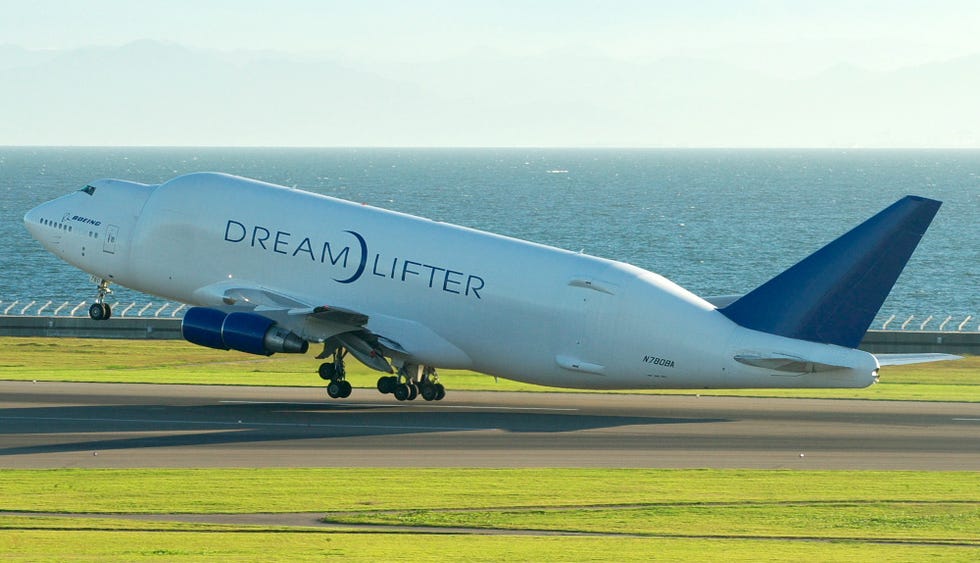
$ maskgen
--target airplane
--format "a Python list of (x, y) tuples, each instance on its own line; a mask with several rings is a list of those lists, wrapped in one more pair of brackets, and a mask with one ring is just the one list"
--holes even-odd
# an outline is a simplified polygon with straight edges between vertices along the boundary
[(202, 172), (183, 175), (156, 185), (104, 178), (28, 211), (23, 219), (30, 234), (57, 257), (92, 275), (98, 294), (88, 313), (95, 320), (110, 319), (110, 283), (191, 305), (182, 319), (182, 336), (192, 344), (264, 355), (307, 352), (311, 343), (323, 346), (318, 371), (332, 399), (351, 395), (344, 362), (348, 354), (381, 373), (376, 389), (399, 400), (440, 400), (447, 394), (436, 369), (464, 369), (513, 380), (555, 387), (587, 389), (862, 388), (877, 382), (880, 366), (959, 358), (944, 354), (875, 355), (856, 349), (942, 202), (908, 195), (743, 297), (704, 300), (661, 276), (632, 265), (227, 174)]

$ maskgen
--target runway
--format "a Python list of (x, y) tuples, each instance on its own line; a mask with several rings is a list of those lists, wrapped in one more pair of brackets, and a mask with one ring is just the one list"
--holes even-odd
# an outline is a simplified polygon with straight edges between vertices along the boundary
[(322, 389), (309, 388), (0, 382), (0, 468), (104, 467), (605, 467), (980, 470), (980, 404), (866, 401), (769, 399), (578, 393), (520, 393), (452, 391), (442, 403), (398, 402), (373, 390), (356, 389), (347, 400), (329, 400)]

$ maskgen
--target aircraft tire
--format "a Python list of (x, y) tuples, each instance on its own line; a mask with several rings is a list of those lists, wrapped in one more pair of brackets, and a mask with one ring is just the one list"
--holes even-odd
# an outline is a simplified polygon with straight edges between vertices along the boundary
[(408, 384), (409, 390), (409, 396), (407, 400), (414, 400), (418, 397), (419, 393), (419, 388), (414, 384), (410, 383)]
[(425, 383), (421, 386), (420, 393), (422, 397), (425, 401), (431, 401), (436, 400), (438, 394), (438, 390), (435, 385), (429, 383)]
[(111, 309), (109, 305), (105, 303), (93, 303), (90, 307), (89, 312), (90, 318), (97, 321), (106, 320), (111, 316)]
[(388, 394), (393, 392), (398, 383), (397, 378), (393, 376), (383, 376), (378, 379), (377, 384), (377, 388), (380, 393), (384, 394)]
[(342, 382), (338, 381), (331, 381), (327, 387), (327, 393), (330, 398), (341, 398), (343, 389)]
[(441, 384), (436, 383), (434, 387), (436, 388), (437, 393), (435, 399), (437, 401), (443, 400), (446, 395), (445, 387)]
[(408, 400), (411, 392), (409, 388), (408, 384), (399, 384), (394, 387), (393, 393), (395, 397), (398, 401), (403, 401)]
[(352, 386), (347, 380), (343, 380), (338, 382), (341, 388), (339, 398), (346, 398), (350, 396), (352, 392)]
[(330, 362), (325, 362), (320, 365), (318, 369), (318, 373), (321, 379), (331, 381), (335, 379), (336, 372), (335, 365)]

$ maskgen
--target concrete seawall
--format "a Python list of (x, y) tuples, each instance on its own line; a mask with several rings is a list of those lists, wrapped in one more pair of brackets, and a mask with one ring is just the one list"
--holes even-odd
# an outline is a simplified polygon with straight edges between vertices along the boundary
[(181, 339), (180, 319), (162, 318), (144, 318), (136, 317), (112, 319), (105, 321), (95, 321), (86, 317), (52, 317), (0, 316), (0, 336), (41, 337), (103, 338), (112, 339), (145, 339), (164, 340)]
[[(166, 318), (116, 318), (105, 321), (94, 321), (88, 318), (76, 317), (52, 317), (0, 316), (0, 336), (41, 337), (59, 337), (162, 340), (181, 339), (180, 319)], [(869, 331), (862, 342), (861, 349), (874, 353), (942, 353), (980, 355), (980, 332), (926, 331)]]
[(922, 331), (868, 331), (860, 346), (862, 350), (874, 353), (943, 353), (963, 355), (980, 355), (980, 332)]

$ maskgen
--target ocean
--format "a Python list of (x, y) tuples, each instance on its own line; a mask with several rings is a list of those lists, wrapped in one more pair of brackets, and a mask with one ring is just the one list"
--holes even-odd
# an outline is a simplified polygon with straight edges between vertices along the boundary
[[(59, 261), (28, 236), (21, 218), (30, 207), (76, 189), (97, 178), (113, 177), (155, 184), (193, 170), (226, 172), (631, 263), (661, 274), (701, 296), (744, 294), (906, 194), (920, 195), (945, 201), (941, 210), (876, 319), (876, 326), (891, 317), (980, 317), (980, 151), (916, 150), (779, 150), (515, 149), (85, 148), (0, 147), (0, 314), (7, 302), (92, 300), (96, 290), (87, 275)], [(158, 299), (117, 287), (111, 300), (164, 303)]]

